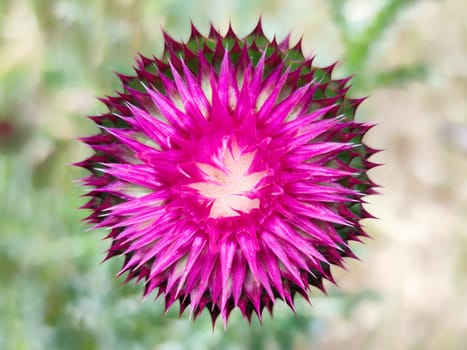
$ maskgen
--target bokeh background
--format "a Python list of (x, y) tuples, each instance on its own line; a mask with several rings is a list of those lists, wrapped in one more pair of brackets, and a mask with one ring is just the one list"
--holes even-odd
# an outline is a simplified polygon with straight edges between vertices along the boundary
[[(467, 349), (467, 2), (463, 0), (200, 0), (196, 1), (168, 0), (0, 0), (0, 349), (377, 349)], [(358, 113), (359, 120), (379, 123), (365, 139), (370, 145), (386, 150), (373, 159), (386, 165), (372, 170), (371, 177), (383, 186), (380, 196), (369, 197), (368, 209), (381, 219), (364, 222), (373, 239), (353, 246), (362, 261), (348, 261), (348, 271), (335, 270), (338, 289), (328, 284), (328, 297), (317, 291), (312, 292), (312, 306), (298, 299), (296, 315), (279, 302), (273, 318), (266, 315), (262, 326), (255, 320), (250, 326), (235, 312), (226, 331), (220, 323), (212, 330), (208, 315), (203, 314), (195, 324), (184, 315), (180, 320), (176, 308), (163, 317), (163, 301), (141, 300), (141, 286), (125, 286), (114, 276), (122, 261), (100, 264), (107, 244), (98, 232), (88, 232), (80, 220), (86, 213), (78, 211), (84, 191), (72, 183), (84, 173), (68, 164), (82, 159), (89, 151), (74, 138), (97, 131), (84, 116), (105, 110), (95, 97), (110, 94), (120, 87), (113, 71), (129, 73), (137, 53), (160, 53), (162, 49), (161, 25), (177, 39), (188, 39), (190, 19), (206, 34), (211, 23), (226, 32), (229, 20), (240, 35), (246, 35), (254, 27), (261, 13), (267, 35), (282, 38), (292, 30), (292, 40), (298, 40), (302, 33), (304, 53), (315, 54), (319, 66), (340, 60), (339, 75), (355, 72), (353, 95), (370, 95)]]

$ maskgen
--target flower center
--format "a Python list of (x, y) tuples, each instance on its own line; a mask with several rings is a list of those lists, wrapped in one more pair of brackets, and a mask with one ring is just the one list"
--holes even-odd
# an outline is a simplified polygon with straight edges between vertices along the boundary
[(242, 213), (248, 213), (255, 208), (259, 208), (260, 202), (258, 198), (254, 198), (254, 194), (261, 179), (266, 175), (266, 171), (252, 172), (249, 171), (255, 156), (256, 152), (243, 153), (240, 149), (235, 139), (231, 139), (230, 146), (225, 139), (217, 153), (212, 156), (212, 164), (198, 162), (196, 164), (203, 174), (203, 181), (190, 184), (189, 187), (195, 189), (204, 197), (213, 201), (209, 215), (210, 218), (230, 217), (238, 216)]

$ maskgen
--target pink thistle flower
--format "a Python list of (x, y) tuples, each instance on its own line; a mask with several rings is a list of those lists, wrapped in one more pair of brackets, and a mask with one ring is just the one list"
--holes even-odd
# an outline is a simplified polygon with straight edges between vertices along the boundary
[(299, 44), (289, 47), (288, 38), (280, 43), (266, 39), (259, 22), (251, 34), (240, 40), (230, 27), (225, 37), (213, 28), (205, 38), (194, 27), (187, 43), (177, 42), (165, 33), (165, 48), (162, 58), (140, 56), (134, 76), (119, 75), (124, 91), (102, 100), (110, 111), (101, 115), (89, 117), (102, 129), (99, 134), (81, 139), (96, 152), (89, 158), (76, 164), (92, 172), (82, 183), (93, 188), (87, 195), (91, 199), (82, 207), (93, 211), (86, 219), (97, 228), (109, 228), (111, 243), (107, 258), (124, 255), (125, 259), (121, 274), (127, 273), (127, 279), (145, 280), (145, 296), (154, 291), (165, 296), (166, 310), (178, 299), (182, 313), (188, 306), (194, 318), (207, 308), (214, 323), (219, 314), (226, 324), (230, 313), (236, 306), (249, 321), (254, 312), (260, 320), (265, 307), (271, 312), (276, 299), (281, 298), (293, 309), (296, 292), (308, 299), (310, 285), (323, 289), (323, 278), (332, 282), (331, 265), (342, 266), (344, 257), (354, 257), (348, 243), (366, 235), (358, 221), (372, 216), (363, 209), (363, 196), (373, 193), (375, 185), (367, 176), (367, 171), (376, 165), (367, 159), (377, 151), (362, 144), (362, 138), (372, 125), (354, 121), (355, 110), (363, 100), (347, 97), (349, 79), (332, 79), (334, 65), (320, 69), (312, 65), (313, 58), (304, 58)]

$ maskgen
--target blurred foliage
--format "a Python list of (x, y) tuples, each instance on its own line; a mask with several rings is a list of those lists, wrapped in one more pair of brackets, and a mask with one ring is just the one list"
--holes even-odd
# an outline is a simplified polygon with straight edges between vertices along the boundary
[[(235, 312), (226, 332), (219, 323), (213, 332), (209, 318), (204, 313), (195, 324), (184, 315), (179, 321), (176, 310), (170, 310), (164, 318), (162, 301), (140, 300), (141, 286), (122, 286), (122, 281), (114, 278), (121, 262), (116, 260), (100, 265), (106, 243), (98, 240), (99, 235), (87, 233), (79, 220), (84, 214), (75, 209), (84, 202), (79, 197), (84, 191), (73, 186), (73, 180), (83, 175), (78, 169), (72, 169), (69, 164), (84, 157), (85, 149), (74, 138), (93, 132), (92, 124), (82, 117), (103, 110), (93, 97), (109, 93), (119, 87), (113, 71), (130, 73), (135, 53), (151, 54), (161, 49), (161, 43), (147, 34), (158, 30), (161, 23), (170, 33), (188, 30), (188, 18), (203, 19), (206, 2), (173, 1), (41, 0), (0, 0), (0, 308), (0, 349), (250, 349), (295, 349), (305, 346), (315, 334), (326, 330), (326, 321), (313, 317), (313, 310), (303, 301), (298, 301), (296, 316), (280, 304), (275, 309), (274, 319), (265, 314), (262, 327), (257, 320), (250, 326)], [(373, 48), (400, 12), (415, 0), (390, 0), (363, 30), (355, 31), (348, 26), (344, 9), (345, 1), (331, 0), (329, 4), (346, 49), (344, 72), (362, 71), (367, 63)], [(358, 89), (367, 90), (375, 86), (399, 84), (424, 77), (427, 68), (421, 63), (411, 67), (403, 67), (391, 71), (360, 75), (355, 82)], [(340, 294), (331, 287), (329, 297), (315, 296), (316, 302), (325, 297), (328, 308), (345, 318), (361, 300), (373, 297), (371, 290), (350, 296)], [(267, 1), (238, 1), (230, 3), (233, 14), (244, 27), (253, 27), (254, 23), (244, 23), (243, 13), (273, 6)]]
[[(370, 22), (362, 29), (356, 31), (351, 28), (345, 17), (344, 8), (347, 0), (330, 0), (330, 6), (333, 18), (339, 30), (341, 38), (345, 46), (346, 53), (343, 63), (343, 68), (346, 73), (358, 72), (362, 73), (372, 54), (372, 50), (378, 46), (378, 42), (384, 39), (384, 35), (394, 22), (399, 14), (407, 7), (419, 0), (394, 0), (386, 1), (379, 11)], [(423, 79), (426, 74), (426, 66), (422, 62), (406, 67), (402, 67), (386, 72), (373, 72), (374, 76), (366, 74), (356, 75), (353, 81), (354, 88), (369, 89), (379, 86), (386, 86), (403, 84), (410, 80), (419, 79)]]

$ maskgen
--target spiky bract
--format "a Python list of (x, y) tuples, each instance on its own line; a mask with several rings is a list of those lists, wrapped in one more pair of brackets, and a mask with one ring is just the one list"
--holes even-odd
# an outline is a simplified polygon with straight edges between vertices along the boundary
[(299, 44), (291, 48), (287, 39), (279, 43), (266, 38), (259, 23), (252, 33), (240, 40), (230, 28), (225, 37), (212, 28), (206, 38), (193, 27), (188, 43), (178, 42), (165, 34), (165, 49), (160, 59), (140, 56), (134, 76), (119, 75), (124, 89), (117, 96), (102, 98), (109, 111), (101, 115), (89, 117), (101, 128), (100, 133), (83, 139), (96, 153), (78, 164), (92, 172), (82, 183), (93, 188), (87, 195), (91, 199), (83, 206), (93, 212), (86, 219), (97, 227), (109, 228), (111, 244), (107, 258), (124, 255), (125, 259), (121, 273), (128, 273), (128, 279), (145, 280), (145, 295), (155, 290), (164, 295), (167, 309), (178, 299), (182, 312), (188, 306), (195, 317), (206, 307), (214, 321), (220, 313), (226, 323), (230, 313), (237, 306), (249, 320), (254, 311), (260, 319), (264, 306), (271, 311), (276, 298), (282, 299), (293, 308), (294, 295), (298, 292), (307, 298), (310, 286), (323, 287), (323, 278), (332, 281), (330, 265), (343, 265), (343, 257), (354, 257), (347, 243), (365, 235), (358, 220), (370, 217), (362, 205), (362, 196), (373, 193), (373, 185), (366, 172), (375, 165), (366, 159), (376, 151), (361, 143), (362, 138), (371, 125), (354, 121), (355, 110), (363, 100), (347, 97), (349, 79), (332, 79), (334, 65), (320, 69), (312, 65), (312, 58), (305, 58)]

